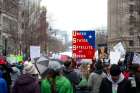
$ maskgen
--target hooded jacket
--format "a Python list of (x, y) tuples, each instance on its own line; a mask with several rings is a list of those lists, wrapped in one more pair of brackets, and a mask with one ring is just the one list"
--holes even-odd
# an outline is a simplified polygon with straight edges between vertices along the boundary
[(137, 93), (140, 93), (140, 72), (137, 72), (135, 77), (136, 81), (136, 89)]
[(74, 90), (73, 89), (74, 93), (76, 93), (76, 84), (77, 86), (80, 82), (82, 78), (80, 74), (74, 70), (72, 69), (64, 68), (63, 72), (65, 77), (70, 81), (72, 85)]
[[(56, 76), (55, 81), (56, 85), (55, 89), (56, 87), (56, 93), (73, 93), (73, 89), (71, 84), (70, 81), (63, 76)], [(43, 80), (42, 79), (41, 86), (41, 93), (52, 93), (51, 90), (51, 83), (53, 82), (51, 82), (47, 79)]]
[(117, 93), (136, 93), (132, 90), (131, 83), (129, 80), (125, 79), (123, 75), (121, 74), (120, 73), (119, 80), (115, 82), (114, 82), (111, 77), (111, 76), (108, 77), (103, 79), (100, 87), (100, 93), (113, 93), (112, 90), (113, 90), (113, 86), (117, 86)]
[(6, 83), (5, 79), (2, 78), (2, 72), (0, 70), (0, 93), (8, 93), (7, 83)]
[(12, 87), (20, 75), (21, 74), (19, 69), (18, 68), (14, 66), (13, 68), (12, 66), (13, 72), (11, 74), (12, 85)]
[(104, 80), (102, 79), (106, 77), (106, 74), (103, 72), (99, 74), (99, 73), (94, 72), (90, 74), (88, 81), (88, 85), (91, 90), (91, 92), (89, 93), (99, 93), (99, 89), (101, 84), (101, 81)]
[(12, 93), (40, 93), (39, 84), (38, 80), (36, 78), (29, 74), (22, 74), (15, 83), (15, 84), (13, 88)]
[(65, 76), (70, 80), (72, 84), (77, 85), (80, 83), (81, 79), (80, 73), (79, 75), (75, 70), (67, 69), (68, 68), (64, 68), (63, 73), (64, 71), (64, 76)]
[(12, 81), (11, 79), (10, 72), (12, 72), (12, 70), (9, 64), (0, 64), (0, 69), (3, 73), (3, 77), (6, 81), (8, 86), (11, 85)]

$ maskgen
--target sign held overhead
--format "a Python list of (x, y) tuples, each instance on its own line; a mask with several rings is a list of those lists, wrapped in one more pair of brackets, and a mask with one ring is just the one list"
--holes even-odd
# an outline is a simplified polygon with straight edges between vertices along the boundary
[(88, 59), (92, 59), (94, 57), (95, 53), (95, 31), (88, 30), (90, 31), (73, 31), (73, 38), (72, 43), (73, 47), (72, 45), (73, 55), (73, 57), (77, 58)]

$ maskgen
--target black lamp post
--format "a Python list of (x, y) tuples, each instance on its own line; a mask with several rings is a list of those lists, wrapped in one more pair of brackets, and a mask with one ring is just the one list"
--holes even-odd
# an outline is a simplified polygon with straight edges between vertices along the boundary
[(8, 35), (4, 33), (2, 33), (2, 35), (4, 39), (4, 56), (7, 56), (7, 47)]
[(4, 56), (7, 56), (7, 38), (5, 38), (5, 42), (4, 43), (5, 47), (4, 52)]

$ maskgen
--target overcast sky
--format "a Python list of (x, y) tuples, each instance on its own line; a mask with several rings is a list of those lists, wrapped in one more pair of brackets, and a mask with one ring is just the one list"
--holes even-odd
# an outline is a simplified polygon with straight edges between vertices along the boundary
[(42, 5), (48, 8), (47, 9), (48, 13), (47, 12), (48, 19), (53, 28), (54, 28), (67, 31), (78, 30), (89, 30), (94, 29), (98, 27), (105, 26), (107, 25), (107, 0), (42, 0), (41, 5)]

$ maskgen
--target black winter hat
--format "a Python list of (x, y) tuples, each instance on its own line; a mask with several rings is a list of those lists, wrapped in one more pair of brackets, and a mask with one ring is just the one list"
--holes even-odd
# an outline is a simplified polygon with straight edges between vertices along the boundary
[(121, 70), (119, 66), (115, 64), (113, 64), (110, 69), (110, 72), (111, 76), (117, 76), (121, 74)]

